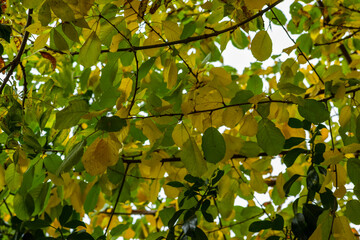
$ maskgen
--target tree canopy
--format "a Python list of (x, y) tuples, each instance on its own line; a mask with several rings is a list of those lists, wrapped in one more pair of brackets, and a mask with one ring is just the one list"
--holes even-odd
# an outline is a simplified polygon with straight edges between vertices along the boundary
[[(2, 74), (0, 85), (0, 235), (2, 239), (191, 239), (312, 239), (357, 239), (360, 221), (360, 92), (360, 37), (360, 3), (356, 0), (292, 0), (289, 15), (279, 9), (280, 0), (149, 0), (1, 0), (0, 49), (0, 66)], [(241, 70), (223, 64), (223, 52), (229, 44), (241, 49), (249, 49), (256, 60)], [(277, 25), (294, 44), (275, 56), (272, 47), (281, 43), (272, 40), (268, 32)], [(281, 157), (284, 171), (275, 171), (273, 162)], [(260, 194), (271, 200), (266, 202), (259, 198)]]

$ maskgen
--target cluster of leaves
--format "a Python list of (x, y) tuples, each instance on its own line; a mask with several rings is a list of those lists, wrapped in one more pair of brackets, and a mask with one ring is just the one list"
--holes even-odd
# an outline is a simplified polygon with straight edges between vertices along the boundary
[[(359, 54), (360, 46), (359, 3), (355, 0), (331, 1), (298, 0), (291, 3), (289, 20), (277, 7), (283, 0), (206, 0), (173, 1), (163, 0), (1, 0), (0, 71), (4, 74), (0, 87), (0, 234), (3, 239), (141, 239), (301, 239), (354, 239), (359, 236), (358, 229), (348, 223), (360, 224), (360, 169)], [(233, 67), (223, 65), (222, 52), (231, 44), (239, 49), (249, 49), (257, 61), (240, 72)], [(275, 25), (280, 26), (294, 44), (277, 55), (273, 54), (273, 42), (268, 32)], [(285, 171), (274, 174), (272, 162), (277, 156), (281, 156)], [(260, 202), (256, 193), (266, 194), (272, 201)], [(241, 198), (248, 206), (236, 204)], [(271, 63), (263, 67), (264, 60)]]

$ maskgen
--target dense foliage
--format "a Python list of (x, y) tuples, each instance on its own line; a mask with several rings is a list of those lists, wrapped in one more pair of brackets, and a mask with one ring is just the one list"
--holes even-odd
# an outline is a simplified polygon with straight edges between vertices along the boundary
[[(2, 76), (0, 90), (0, 198), (0, 234), (2, 239), (166, 239), (357, 239), (360, 221), (360, 113), (359, 109), (360, 57), (360, 3), (356, 0), (291, 1), (290, 18), (278, 9), (279, 0), (174, 0), (1, 0), (0, 65)], [(239, 72), (234, 67), (223, 65), (223, 52), (230, 43), (240, 49), (249, 49), (257, 61)], [(279, 55), (272, 55), (273, 42), (268, 33), (274, 25), (280, 26), (294, 44)], [(285, 171), (274, 175), (272, 162), (281, 156)], [(258, 193), (272, 200), (264, 203)]]

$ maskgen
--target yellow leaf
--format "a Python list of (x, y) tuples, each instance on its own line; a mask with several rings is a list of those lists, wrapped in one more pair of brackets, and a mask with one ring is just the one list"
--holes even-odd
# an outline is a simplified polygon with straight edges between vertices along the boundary
[(32, 24), (25, 29), (27, 31), (30, 33), (38, 35), (42, 34), (45, 31), (51, 29), (51, 28), (46, 26), (42, 26), (40, 22), (34, 22), (36, 23)]
[(322, 164), (327, 166), (331, 164), (336, 164), (343, 160), (343, 154), (336, 149), (332, 151), (330, 150), (324, 152), (323, 156), (325, 160)]
[(178, 71), (175, 61), (168, 59), (166, 62), (163, 73), (164, 75), (164, 82), (168, 83), (167, 84), (167, 88), (170, 89), (171, 89), (176, 85), (177, 81)]
[(203, 156), (197, 144), (193, 138), (189, 138), (184, 144), (180, 156), (181, 156), (181, 160), (184, 164), (189, 173), (193, 175), (194, 176), (201, 177), (206, 173), (207, 169), (207, 162), (205, 161)]
[(67, 3), (66, 3), (62, 0), (49, 0), (49, 5), (50, 3), (51, 8), (55, 15), (61, 19), (66, 22), (70, 22), (74, 20), (75, 20), (74, 12), (73, 11)]
[(283, 49), (283, 52), (287, 53), (289, 56), (290, 54), (293, 50), (297, 49), (298, 45), (299, 44), (296, 44), (287, 48)]
[(189, 139), (189, 133), (184, 124), (180, 124), (176, 125), (172, 133), (172, 137), (176, 145), (181, 148), (185, 142)]
[(118, 160), (118, 149), (115, 142), (109, 138), (97, 138), (86, 150), (82, 158), (83, 165), (87, 172), (92, 175), (97, 175), (101, 174), (105, 172), (108, 166), (111, 166), (116, 164)]
[(175, 41), (180, 39), (180, 34), (181, 36), (182, 31), (179, 26), (178, 26), (176, 22), (168, 21), (163, 21), (162, 26), (166, 37), (168, 41)]
[(110, 109), (102, 109), (104, 110), (90, 112), (82, 116), (81, 118), (90, 120), (91, 119), (93, 118), (101, 115), (108, 111)]
[(118, 49), (119, 44), (123, 38), (121, 34), (117, 34), (113, 36), (112, 39), (109, 49), (110, 52), (116, 52)]
[[(125, 7), (124, 13), (124, 17), (127, 24), (127, 28), (131, 31), (137, 30), (138, 26), (137, 18), (138, 16), (137, 12), (134, 11), (135, 8), (136, 10), (139, 8), (140, 2), (139, 0), (134, 0), (132, 1), (131, 2), (132, 8), (128, 6)], [(123, 4), (125, 4), (124, 2)]]
[(136, 122), (136, 125), (142, 128), (142, 130), (145, 136), (149, 139), (151, 144), (155, 143), (155, 141), (163, 136), (163, 133), (162, 133), (151, 119), (148, 118), (141, 121)]
[(240, 123), (241, 123), (240, 131), (239, 131), (241, 135), (248, 136), (250, 137), (255, 136), (258, 130), (258, 124), (256, 120), (252, 115), (253, 114), (248, 114), (250, 115), (247, 115), (243, 118), (242, 119)]
[[(333, 184), (335, 187), (339, 187), (345, 185), (346, 183), (347, 177), (347, 173), (345, 169), (342, 165), (338, 164), (336, 164), (336, 169), (334, 165), (331, 166), (331, 175), (333, 183)], [(335, 185), (337, 184), (338, 186)]]
[(95, 32), (92, 32), (85, 42), (82, 46), (80, 50), (78, 58), (78, 62), (84, 66), (85, 68), (90, 67), (96, 64), (101, 51), (101, 42), (99, 38)]
[[(162, 42), (159, 38), (157, 34), (153, 32), (151, 32), (148, 36), (148, 38), (144, 40), (143, 45), (145, 46), (149, 45), (153, 45), (162, 43)], [(143, 50), (144, 53), (150, 57), (156, 57), (159, 52), (160, 48), (149, 48), (151, 49), (147, 49)]]
[(261, 173), (255, 170), (251, 170), (250, 175), (250, 185), (253, 190), (259, 193), (265, 193), (267, 190), (267, 186), (264, 181)]
[(285, 197), (285, 193), (283, 189), (283, 187), (286, 181), (285, 182), (285, 178), (284, 178), (282, 173), (280, 173), (277, 178), (276, 181), (276, 185), (279, 195), (279, 197), (283, 198)]
[(216, 81), (220, 83), (221, 85), (226, 86), (232, 83), (231, 76), (231, 74), (227, 72), (224, 68), (220, 67), (213, 67), (210, 71), (210, 75), (211, 73), (214, 77), (213, 81)]
[(6, 184), (5, 179), (5, 170), (3, 166), (2, 165), (1, 163), (0, 165), (0, 190), (1, 192), (3, 188)]
[[(272, 52), (272, 41), (270, 37), (267, 32), (262, 30), (257, 33), (251, 43), (251, 51), (253, 55), (256, 59), (260, 61), (264, 61), (270, 57)], [(251, 2), (259, 2), (257, 1), (253, 1), (251, 0)]]
[(128, 229), (124, 231), (123, 236), (125, 239), (132, 239), (135, 235), (135, 231), (130, 228), (128, 228)]
[(322, 239), (322, 228), (323, 228), (322, 224), (319, 224), (316, 229), (312, 234), (309, 239), (310, 240), (318, 240)]
[(235, 106), (233, 107), (229, 107), (224, 110), (223, 115), (223, 121), (224, 125), (230, 128), (233, 128), (239, 123), (243, 116), (244, 115), (243, 110), (240, 106)]
[(77, 212), (81, 215), (79, 216), (83, 216), (85, 211), (84, 212), (83, 206), (84, 202), (83, 198), (79, 184), (75, 183), (73, 183), (74, 190), (73, 191), (70, 197), (71, 204), (76, 211)]
[(341, 152), (345, 154), (352, 153), (357, 153), (355, 152), (360, 151), (360, 144), (358, 143), (353, 143), (351, 144), (350, 144), (341, 148)]
[(257, 1), (249, 0), (244, 0), (246, 7), (250, 10), (261, 10), (265, 4), (268, 4), (274, 1), (269, 0), (255, 0)]
[(128, 99), (132, 91), (132, 87), (133, 83), (132, 79), (128, 78), (123, 78), (121, 81), (121, 83), (119, 87), (119, 89), (122, 94), (121, 98), (125, 99), (123, 100), (126, 101)]
[(50, 36), (50, 33), (46, 33), (39, 35), (36, 39), (34, 43), (33, 51), (36, 52), (36, 51), (41, 49), (46, 46), (46, 44)]
[(347, 105), (343, 107), (340, 112), (339, 121), (340, 125), (343, 127), (350, 121), (351, 117), (352, 108), (348, 105)]
[(355, 237), (351, 229), (348, 221), (346, 217), (344, 216), (339, 216), (334, 219), (333, 228), (333, 235), (335, 239), (344, 239), (348, 240), (355, 239)]

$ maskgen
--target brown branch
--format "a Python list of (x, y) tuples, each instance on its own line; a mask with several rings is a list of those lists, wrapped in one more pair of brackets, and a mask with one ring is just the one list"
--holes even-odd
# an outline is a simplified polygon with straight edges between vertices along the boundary
[[(133, 210), (129, 213), (125, 212), (115, 212), (112, 214), (117, 215), (123, 215), (127, 216), (136, 215), (151, 215), (155, 216), (157, 212), (157, 210)], [(109, 215), (113, 213), (109, 212), (103, 211), (104, 212), (100, 212), (100, 214), (105, 214)]]
[[(26, 46), (30, 33), (27, 31), (25, 31), (24, 37), (20, 47), (19, 51), (17, 55), (14, 59), (10, 64), (11, 66), (7, 74), (4, 79), (2, 84), (0, 87), (0, 94), (1, 96), (2, 92), (10, 78), (10, 77), (20, 62)], [(25, 26), (25, 29), (30, 25), (32, 21), (32, 17), (33, 9), (29, 9), (28, 13), (27, 22)]]
[[(274, 3), (270, 5), (266, 8), (260, 11), (256, 14), (239, 23), (232, 26), (216, 32), (208, 34), (205, 34), (180, 40), (172, 41), (158, 44), (141, 46), (135, 46), (132, 48), (121, 48), (117, 50), (118, 52), (127, 51), (131, 51), (136, 50), (134, 51), (149, 49), (157, 48), (175, 45), (178, 44), (185, 44), (213, 37), (215, 37), (223, 33), (229, 32), (234, 30), (245, 24), (246, 24), (255, 19), (261, 16), (268, 11), (273, 8), (280, 3), (284, 1), (285, 0), (279, 0)], [(72, 52), (71, 55), (75, 55), (79, 54), (79, 52)], [(109, 52), (109, 50), (103, 50), (102, 53), (107, 52)]]
[(24, 84), (23, 82), (24, 90), (23, 89), (24, 94), (22, 104), (22, 108), (25, 109), (25, 103), (27, 96), (28, 89), (27, 86), (28, 85), (27, 82), (26, 73), (25, 68), (21, 62), (20, 61), (20, 65), (23, 75)]
[(326, 23), (324, 23), (324, 25), (333, 27), (342, 28), (348, 29), (359, 30), (360, 28), (360, 27), (356, 27), (343, 25), (338, 25)]
[(345, 37), (331, 42), (321, 43), (315, 43), (314, 46), (320, 46), (329, 45), (341, 42), (347, 39), (351, 38), (355, 35), (360, 32), (360, 30), (356, 31), (349, 35)]
[[(317, 0), (317, 2), (324, 18), (324, 24), (329, 23), (331, 19), (330, 18), (328, 15), (326, 17), (325, 12), (325, 7), (324, 3), (320, 0)], [(352, 61), (352, 59), (350, 55), (343, 44), (342, 43), (339, 47), (348, 64), (350, 64)]]

